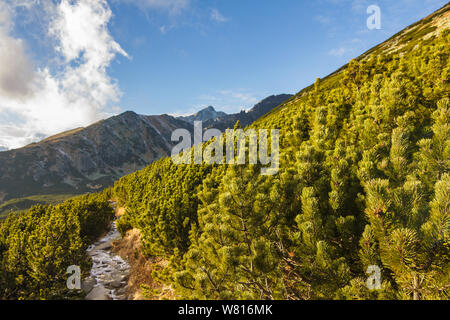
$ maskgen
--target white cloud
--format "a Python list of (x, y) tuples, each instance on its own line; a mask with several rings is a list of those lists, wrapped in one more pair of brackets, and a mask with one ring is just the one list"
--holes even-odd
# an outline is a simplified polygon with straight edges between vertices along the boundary
[[(232, 90), (221, 90), (212, 94), (204, 94), (199, 97), (199, 103), (195, 109), (197, 111), (208, 106), (214, 106), (216, 110), (220, 110), (229, 113), (234, 113), (239, 112), (242, 110), (249, 109), (259, 102), (261, 97), (256, 97), (255, 94), (249, 92), (245, 89), (234, 89)], [(182, 113), (180, 110), (178, 113)]]
[(0, 67), (0, 95), (10, 97), (12, 98), (25, 96), (30, 94), (30, 88), (34, 75), (33, 67), (25, 53), (25, 45), (22, 40), (8, 36), (12, 25), (12, 8), (5, 3), (0, 3)]
[(318, 15), (314, 17), (314, 21), (315, 20), (321, 24), (324, 25), (328, 25), (332, 23), (333, 19), (332, 17), (323, 15)]
[(174, 28), (174, 25), (168, 25), (170, 26), (165, 25), (161, 25), (159, 28), (160, 32), (164, 35), (168, 33), (170, 30)]
[(220, 91), (220, 94), (226, 97), (230, 98), (239, 102), (246, 105), (254, 104), (258, 102), (258, 100), (253, 94), (245, 92), (239, 91), (227, 90), (224, 90)]
[(178, 14), (183, 10), (189, 7), (190, 3), (190, 0), (116, 0), (121, 2), (135, 5), (142, 9), (155, 9), (168, 11), (171, 14)]
[(366, 0), (353, 0), (351, 6), (352, 10), (356, 13), (360, 14), (364, 14), (368, 6), (371, 4), (370, 1)]
[[(118, 109), (113, 106), (117, 102), (121, 94), (117, 83), (107, 75), (107, 68), (118, 54), (127, 56), (126, 52), (114, 40), (108, 30), (108, 23), (113, 16), (106, 0), (81, 0), (75, 1), (63, 0), (58, 4), (48, 0), (42, 2), (28, 1), (30, 11), (39, 9), (38, 5), (44, 5), (50, 14), (46, 25), (48, 40), (54, 42), (58, 61), (57, 65), (49, 64), (41, 68), (34, 69), (25, 52), (24, 40), (12, 37), (11, 33), (14, 15), (14, 0), (8, 1), (10, 5), (0, 7), (0, 62), (2, 66), (0, 70), (0, 146), (16, 148), (62, 131), (86, 125), (111, 115)], [(15, 58), (16, 63), (9, 63), (11, 56)]]
[(343, 55), (348, 53), (352, 51), (351, 49), (344, 47), (338, 47), (340, 48), (335, 48), (329, 51), (329, 55), (335, 56), (338, 57), (342, 57)]
[(217, 91), (212, 94), (203, 94), (198, 97), (198, 103), (194, 105), (184, 106), (183, 108), (171, 113), (172, 116), (189, 116), (209, 106), (213, 106), (216, 111), (222, 111), (229, 114), (237, 113), (243, 110), (248, 110), (261, 100), (261, 97), (257, 98), (254, 94), (250, 93), (245, 89), (234, 89), (232, 90), (223, 90)]
[(218, 9), (214, 8), (212, 9), (211, 10), (211, 16), (210, 14), (211, 19), (215, 21), (220, 23), (227, 22), (229, 19), (225, 17), (220, 13)]
[[(148, 22), (157, 26), (162, 35), (166, 35), (171, 29), (175, 28), (180, 21), (179, 21), (181, 14), (189, 8), (191, 4), (191, 0), (109, 0), (111, 1), (131, 5), (137, 7), (146, 17)], [(162, 15), (164, 22), (159, 21)]]

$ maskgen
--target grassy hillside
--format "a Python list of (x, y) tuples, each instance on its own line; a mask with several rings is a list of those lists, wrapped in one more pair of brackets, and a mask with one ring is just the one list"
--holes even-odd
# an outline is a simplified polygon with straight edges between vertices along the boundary
[[(277, 176), (260, 176), (260, 165), (233, 166), (175, 165), (168, 159), (160, 160), (143, 170), (123, 178), (115, 186), (115, 193), (127, 210), (119, 223), (122, 233), (131, 228), (141, 229), (143, 249), (148, 257), (157, 256), (170, 261), (169, 266), (153, 273), (155, 278), (172, 285), (178, 297), (208, 299), (448, 299), (450, 278), (449, 147), (449, 41), (448, 6), (401, 32), (324, 79), (320, 80), (254, 123), (251, 127), (265, 129), (279, 128), (281, 136), (281, 168)], [(365, 284), (368, 266), (378, 266), (381, 271), (380, 290), (369, 290)]]
[(0, 205), (0, 219), (6, 218), (9, 214), (14, 213), (25, 211), (35, 205), (40, 205), (57, 204), (62, 202), (68, 199), (76, 197), (76, 195), (68, 194), (56, 194), (54, 195), (39, 195), (26, 197), (22, 198), (12, 199)]

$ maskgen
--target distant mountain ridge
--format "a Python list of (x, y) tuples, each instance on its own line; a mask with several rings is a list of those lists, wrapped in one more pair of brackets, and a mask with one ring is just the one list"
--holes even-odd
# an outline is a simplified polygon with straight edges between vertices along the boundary
[(218, 118), (222, 117), (227, 116), (227, 114), (223, 112), (217, 112), (212, 105), (194, 114), (190, 116), (182, 116), (177, 118), (191, 123), (195, 121), (200, 121), (215, 120)]
[(216, 111), (213, 106), (205, 108), (190, 116), (181, 116), (176, 118), (186, 121), (192, 124), (196, 121), (202, 121), (203, 129), (214, 128), (224, 131), (228, 128), (233, 128), (237, 121), (244, 127), (249, 125), (259, 118), (279, 105), (293, 97), (293, 95), (287, 94), (282, 94), (278, 95), (272, 95), (260, 101), (248, 111), (243, 110), (239, 113), (229, 114), (220, 111)]
[(237, 120), (246, 125), (256, 120), (258, 116), (276, 107), (291, 95), (281, 95), (267, 98), (252, 108), (249, 112), (229, 115), (223, 112), (218, 112), (211, 106), (191, 116), (178, 118), (168, 115), (159, 115), (147, 116), (128, 111), (121, 114), (98, 122), (85, 128), (77, 128), (47, 138), (39, 142), (28, 145), (22, 148), (0, 152), (0, 205), (10, 199), (46, 194), (79, 194), (101, 190), (123, 176), (138, 170), (163, 157), (169, 156), (175, 143), (171, 142), (171, 133), (180, 127), (193, 132), (193, 122), (199, 120), (204, 122), (204, 127), (213, 126), (221, 130), (234, 126)]
[(278, 95), (273, 95), (264, 99), (257, 103), (254, 107), (247, 111), (241, 111), (240, 113), (230, 114), (225, 115), (217, 118), (208, 120), (203, 122), (203, 128), (206, 129), (211, 128), (215, 128), (223, 131), (229, 128), (233, 128), (237, 121), (240, 121), (241, 126), (245, 127), (251, 124), (262, 116), (269, 112), (275, 108), (288, 100), (293, 97), (293, 95), (287, 94), (282, 94)]
[(172, 131), (178, 128), (184, 128), (192, 130), (188, 123), (167, 115), (155, 116), (143, 116), (129, 111), (122, 114), (96, 123), (86, 128), (79, 128), (50, 137), (38, 143), (31, 144), (23, 148), (8, 151), (0, 152), (0, 202), (12, 198), (35, 194), (68, 193), (82, 193), (97, 190), (103, 188), (122, 176), (142, 168), (152, 162), (170, 154), (173, 145), (170, 139)]

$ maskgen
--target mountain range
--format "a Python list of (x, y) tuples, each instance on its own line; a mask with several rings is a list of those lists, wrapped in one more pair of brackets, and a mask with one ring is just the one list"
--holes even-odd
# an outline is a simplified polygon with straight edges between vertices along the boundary
[[(230, 115), (217, 111), (211, 106), (187, 117), (174, 117), (166, 114), (162, 115), (145, 116), (129, 111), (93, 124), (85, 128), (79, 128), (64, 132), (18, 149), (0, 152), (0, 205), (8, 200), (36, 195), (63, 194), (79, 194), (101, 190), (123, 176), (138, 170), (163, 157), (170, 155), (172, 147), (176, 144), (171, 141), (171, 134), (175, 129), (182, 128), (193, 131), (193, 121), (204, 121), (204, 129), (214, 127), (221, 130), (233, 127), (238, 119), (244, 125), (248, 125), (265, 113), (276, 107), (292, 96), (283, 94), (264, 99), (248, 111)], [(20, 205), (12, 207), (21, 209)]]
[(177, 117), (180, 119), (190, 123), (194, 123), (196, 121), (202, 121), (215, 120), (218, 118), (222, 117), (227, 116), (227, 114), (223, 112), (219, 111), (219, 112), (215, 110), (213, 106), (208, 106), (210, 107), (205, 108), (194, 114), (189, 116), (185, 116)]
[(279, 95), (272, 95), (259, 102), (249, 110), (243, 110), (239, 113), (229, 114), (215, 110), (214, 107), (210, 106), (190, 116), (184, 117), (179, 117), (179, 119), (192, 123), (195, 121), (203, 121), (203, 129), (214, 128), (224, 131), (228, 128), (233, 128), (237, 121), (244, 127), (245, 127), (251, 124), (262, 116), (269, 112), (276, 107), (289, 100), (294, 95), (286, 94), (281, 94)]
[(242, 127), (245, 127), (251, 124), (258, 119), (272, 110), (276, 107), (287, 101), (293, 97), (293, 95), (285, 94), (279, 95), (273, 95), (257, 103), (254, 107), (247, 111), (242, 111), (238, 113), (223, 116), (219, 115), (217, 117), (213, 118), (206, 119), (203, 123), (203, 128), (206, 129), (211, 128), (215, 128), (223, 131), (229, 128), (233, 128), (238, 120)]

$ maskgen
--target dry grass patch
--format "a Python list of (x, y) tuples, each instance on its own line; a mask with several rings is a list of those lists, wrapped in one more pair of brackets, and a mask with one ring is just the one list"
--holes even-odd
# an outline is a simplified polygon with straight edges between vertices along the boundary
[[(127, 261), (130, 266), (130, 273), (128, 283), (126, 290), (127, 299), (132, 300), (144, 300), (149, 299), (153, 300), (168, 299), (173, 299), (173, 293), (170, 287), (162, 285), (154, 280), (151, 274), (155, 268), (167, 265), (165, 260), (158, 258), (147, 259), (142, 253), (141, 248), (141, 235), (139, 229), (133, 229), (128, 231), (123, 239), (118, 240), (113, 243), (113, 252)], [(148, 295), (149, 290), (156, 290), (164, 293), (161, 295), (148, 297), (143, 295), (142, 284), (146, 287), (146, 295)]]

